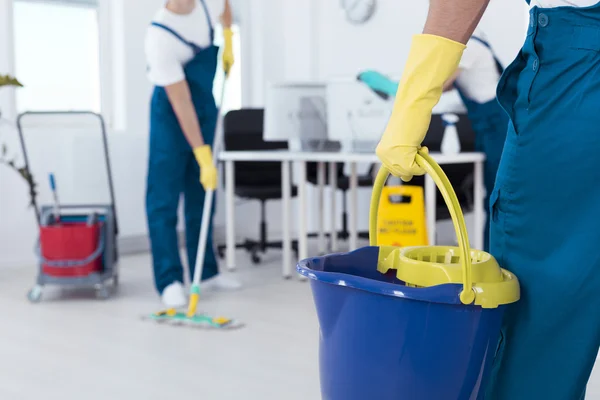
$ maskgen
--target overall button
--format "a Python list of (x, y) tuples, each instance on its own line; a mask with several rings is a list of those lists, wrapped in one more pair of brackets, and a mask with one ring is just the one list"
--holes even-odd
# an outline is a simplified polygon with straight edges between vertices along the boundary
[(538, 22), (539, 26), (544, 27), (546, 27), (548, 24), (549, 20), (547, 15), (543, 13), (540, 13), (538, 17)]
[(532, 67), (533, 71), (537, 71), (539, 64), (538, 58), (537, 60), (536, 58), (533, 62), (533, 66)]

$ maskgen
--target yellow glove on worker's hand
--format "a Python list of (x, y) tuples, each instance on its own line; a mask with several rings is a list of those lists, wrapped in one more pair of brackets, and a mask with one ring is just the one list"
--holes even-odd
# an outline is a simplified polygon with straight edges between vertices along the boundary
[(444, 84), (456, 70), (459, 64), (465, 45), (439, 36), (424, 34), (414, 35), (408, 59), (399, 84), (391, 117), (376, 150), (377, 155), (385, 167), (394, 175), (407, 182), (415, 175), (422, 175), (426, 172), (416, 164), (415, 157), (428, 130), (431, 118), (431, 111), (438, 102), (441, 96)]
[(224, 44), (224, 49), (222, 55), (222, 62), (224, 71), (226, 76), (228, 76), (233, 65), (235, 61), (233, 51), (233, 33), (230, 28), (226, 28), (223, 30)]
[(193, 150), (195, 157), (200, 167), (200, 181), (203, 186), (205, 190), (216, 190), (218, 181), (217, 174), (218, 176), (217, 170), (214, 164), (210, 145), (204, 145), (199, 147), (198, 147)]

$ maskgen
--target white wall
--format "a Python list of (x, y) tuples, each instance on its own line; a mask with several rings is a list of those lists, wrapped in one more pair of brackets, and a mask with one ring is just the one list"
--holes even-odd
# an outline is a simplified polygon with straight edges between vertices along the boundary
[[(244, 33), (251, 36), (252, 48), (261, 50), (249, 55), (253, 67), (248, 70), (251, 88), (247, 103), (258, 106), (264, 105), (265, 83), (271, 81), (323, 80), (339, 77), (353, 77), (362, 69), (371, 68), (392, 75), (399, 75), (406, 60), (412, 35), (421, 31), (425, 21), (428, 6), (427, 2), (406, 2), (394, 0), (379, 0), (377, 10), (372, 19), (363, 25), (353, 25), (347, 22), (338, 1), (306, 0), (301, 2), (293, 0), (255, 0), (251, 9), (247, 11), (250, 15)], [(507, 65), (512, 60), (524, 39), (526, 23), (523, 11), (526, 6), (522, 0), (492, 0), (480, 26), (485, 31), (501, 60)]]

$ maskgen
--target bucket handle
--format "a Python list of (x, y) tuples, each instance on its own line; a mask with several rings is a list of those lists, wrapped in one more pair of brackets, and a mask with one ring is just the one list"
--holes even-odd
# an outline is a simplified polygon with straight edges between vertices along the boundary
[[(465, 221), (458, 199), (452, 186), (443, 170), (427, 152), (419, 150), (416, 156), (416, 161), (432, 178), (440, 191), (449, 210), (456, 234), (461, 255), (462, 265), (463, 289), (460, 295), (460, 299), (463, 304), (471, 304), (475, 299), (475, 293), (472, 286), (472, 276), (471, 253)], [(370, 246), (377, 246), (378, 218), (378, 211), (383, 188), (390, 173), (383, 165), (378, 172), (377, 176), (374, 183), (370, 206), (369, 225)]]

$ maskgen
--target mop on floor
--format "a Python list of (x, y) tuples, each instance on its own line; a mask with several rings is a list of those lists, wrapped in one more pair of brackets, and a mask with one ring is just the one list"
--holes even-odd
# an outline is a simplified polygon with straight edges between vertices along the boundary
[[(173, 325), (183, 325), (201, 328), (226, 329), (232, 329), (239, 328), (243, 326), (241, 322), (230, 318), (222, 317), (214, 317), (201, 313), (197, 313), (197, 307), (200, 295), (200, 282), (203, 270), (205, 252), (207, 243), (208, 230), (211, 216), (211, 212), (214, 196), (214, 190), (207, 190), (204, 203), (203, 214), (194, 274), (191, 286), (189, 304), (187, 311), (179, 311), (175, 309), (164, 310), (144, 317), (153, 321)], [(221, 104), (218, 111), (216, 128), (215, 129), (215, 138), (212, 146), (213, 150), (214, 162), (216, 163), (222, 142), (223, 132), (221, 125), (222, 109), (227, 78), (225, 77), (221, 90)]]

